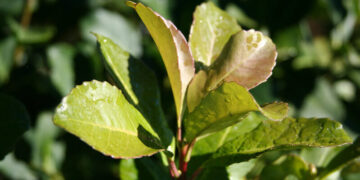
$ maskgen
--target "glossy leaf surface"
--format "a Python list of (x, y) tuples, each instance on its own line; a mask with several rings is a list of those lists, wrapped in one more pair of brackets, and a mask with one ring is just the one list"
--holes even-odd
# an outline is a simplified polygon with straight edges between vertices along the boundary
[(265, 36), (260, 32), (252, 30), (246, 31), (243, 30), (233, 35), (225, 46), (221, 54), (210, 68), (206, 71), (200, 71), (194, 78), (190, 84), (189, 91), (188, 104), (190, 111), (200, 103), (201, 99), (210, 91), (219, 86), (223, 82), (235, 82), (244, 87), (250, 89), (267, 80), (268, 77), (272, 74), (272, 70), (275, 65), (275, 61), (277, 54), (275, 46), (271, 40), (271, 39)]
[(7, 153), (11, 151), (14, 146), (16, 142), (23, 134), (26, 131), (30, 128), (30, 121), (29, 116), (23, 104), (13, 98), (3, 94), (0, 94), (0, 151), (0, 160), (2, 160)]
[(235, 19), (217, 7), (211, 2), (207, 2), (200, 5), (196, 9), (193, 16), (194, 18), (191, 28), (190, 36), (189, 40), (189, 44), (193, 53), (195, 60), (200, 62), (209, 67), (216, 59), (220, 54), (223, 48), (232, 35), (241, 30), (241, 27), (237, 23)]
[(180, 124), (180, 117), (183, 111), (183, 103), (187, 87), (195, 72), (194, 65), (194, 61), (189, 47), (184, 36), (175, 26), (173, 23), (165, 19), (158, 14), (147, 7), (140, 3), (136, 4), (128, 1), (128, 5), (132, 6), (136, 11), (144, 23), (156, 44), (158, 48), (166, 68), (168, 74), (174, 97), (175, 101), (176, 109), (178, 116), (178, 124)]
[(95, 33), (97, 38), (108, 69), (119, 86), (124, 90), (124, 94), (129, 97), (129, 101), (133, 103), (146, 118), (150, 123), (153, 128), (159, 135), (164, 145), (168, 146), (171, 142), (173, 135), (166, 122), (163, 111), (162, 112), (160, 101), (160, 93), (156, 79), (156, 77), (152, 70), (148, 68), (145, 64), (138, 60), (131, 58), (130, 57), (129, 53), (124, 50), (110, 39)]
[(186, 139), (189, 143), (194, 139), (219, 131), (237, 123), (243, 119), (248, 112), (255, 111), (267, 112), (263, 114), (268, 116), (270, 118), (280, 118), (279, 121), (287, 115), (287, 104), (283, 103), (277, 103), (280, 105), (267, 105), (267, 108), (263, 109), (258, 105), (247, 89), (235, 83), (225, 83), (218, 88), (208, 94), (194, 110), (185, 117), (185, 125)]
[(281, 121), (265, 121), (252, 131), (237, 137), (234, 140), (226, 142), (213, 156), (213, 160), (208, 161), (208, 165), (230, 164), (238, 161), (250, 158), (254, 155), (270, 150), (275, 149), (303, 147), (315, 147), (336, 146), (350, 143), (353, 142), (343, 129), (341, 123), (327, 119), (321, 119), (311, 118), (313, 119), (301, 118), (297, 119), (288, 117)]
[(117, 158), (133, 158), (151, 155), (162, 150), (162, 146), (157, 135), (150, 125), (137, 109), (127, 101), (121, 91), (106, 82), (91, 81), (83, 83), (83, 85), (78, 86), (66, 97), (62, 101), (56, 110), (54, 120), (55, 124), (63, 128), (69, 132), (79, 137), (95, 149), (107, 155)]

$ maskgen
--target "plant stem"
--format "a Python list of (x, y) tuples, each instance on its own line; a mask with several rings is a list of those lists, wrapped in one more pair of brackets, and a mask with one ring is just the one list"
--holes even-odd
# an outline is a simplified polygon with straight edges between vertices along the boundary
[(187, 179), (186, 175), (187, 171), (188, 163), (190, 160), (192, 149), (194, 145), (196, 140), (194, 140), (189, 144), (185, 144), (182, 148), (180, 153), (179, 162), (179, 166), (181, 173), (182, 171), (180, 178), (181, 180), (185, 180)]
[(175, 179), (179, 177), (180, 175), (178, 170), (174, 161), (170, 159), (168, 159), (169, 163), (169, 167), (170, 173), (173, 179)]

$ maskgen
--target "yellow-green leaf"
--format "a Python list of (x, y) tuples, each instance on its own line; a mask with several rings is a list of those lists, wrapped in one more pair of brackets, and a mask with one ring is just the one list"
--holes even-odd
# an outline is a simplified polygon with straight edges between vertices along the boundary
[(185, 117), (185, 124), (186, 140), (190, 142), (195, 139), (219, 131), (237, 123), (245, 117), (247, 113), (254, 111), (259, 111), (261, 112), (270, 119), (279, 120), (283, 119), (287, 114), (287, 110), (288, 108), (286, 103), (276, 103), (272, 105), (267, 105), (264, 109), (259, 106), (247, 89), (235, 83), (223, 83), (220, 87), (212, 91), (207, 95), (204, 98), (196, 108)]
[(161, 107), (160, 98), (160, 93), (156, 79), (156, 77), (152, 70), (139, 60), (130, 57), (129, 53), (124, 50), (110, 39), (101, 35), (94, 33), (99, 42), (101, 51), (104, 57), (106, 66), (117, 83), (124, 91), (123, 93), (127, 96), (130, 102), (132, 102), (146, 118), (154, 129), (159, 135), (164, 145), (167, 146), (171, 143), (173, 135), (167, 124)]
[(306, 147), (317, 147), (336, 146), (351, 143), (352, 141), (342, 127), (342, 125), (338, 122), (323, 118), (324, 119), (309, 118), (311, 119), (303, 118), (296, 119), (289, 117), (281, 121), (273, 121), (265, 120), (256, 128), (252, 131), (239, 136), (230, 141), (228, 141), (213, 154), (212, 159), (206, 162), (206, 165), (212, 166), (225, 165), (246, 160), (266, 151), (276, 149), (284, 149)]
[(241, 27), (237, 23), (235, 19), (229, 15), (224, 11), (215, 6), (212, 2), (208, 2), (202, 4), (196, 8), (193, 16), (194, 18), (191, 29), (189, 40), (190, 47), (194, 56), (195, 60), (203, 63), (204, 65), (209, 66), (214, 62), (221, 52), (226, 43), (232, 35), (241, 30)]
[(158, 48), (166, 68), (168, 74), (174, 97), (175, 101), (176, 109), (178, 116), (178, 123), (180, 126), (180, 122), (183, 111), (183, 103), (187, 87), (195, 72), (194, 65), (194, 61), (189, 47), (183, 34), (177, 29), (173, 23), (165, 19), (158, 14), (147, 7), (140, 3), (134, 4), (136, 3), (129, 2), (128, 5), (134, 8), (144, 23), (156, 44)]
[(158, 136), (147, 121), (137, 109), (127, 101), (120, 90), (106, 82), (91, 81), (93, 82), (86, 82), (72, 90), (71, 93), (62, 100), (61, 104), (57, 107), (54, 119), (54, 123), (71, 133), (79, 137), (95, 149), (107, 155), (117, 158), (133, 158), (151, 155), (162, 150), (163, 148)]

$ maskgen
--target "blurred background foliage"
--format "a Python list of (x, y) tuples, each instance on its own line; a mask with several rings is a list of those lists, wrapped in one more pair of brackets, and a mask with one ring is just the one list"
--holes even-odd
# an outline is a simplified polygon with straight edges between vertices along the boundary
[[(76, 137), (61, 130), (53, 124), (51, 119), (55, 107), (74, 86), (93, 79), (112, 81), (109, 75), (105, 73), (103, 62), (94, 37), (90, 32), (95, 32), (109, 37), (135, 57), (142, 60), (155, 71), (162, 93), (162, 104), (170, 125), (175, 127), (175, 110), (165, 70), (156, 47), (144, 26), (131, 8), (127, 7), (124, 0), (0, 0), (0, 95), (13, 98), (28, 112), (22, 112), (30, 121), (30, 129), (19, 139), (12, 152), (0, 162), (0, 179), (107, 179), (130, 178), (135, 174), (148, 179), (164, 179), (157, 172), (166, 172), (153, 157), (132, 161), (122, 161), (119, 167), (119, 160), (113, 159), (95, 151)], [(262, 31), (271, 37), (277, 46), (278, 52), (277, 65), (270, 80), (250, 91), (260, 103), (282, 100), (291, 103), (291, 116), (320, 117), (328, 117), (342, 122), (346, 128), (354, 137), (360, 133), (360, 0), (355, 0), (212, 0), (220, 7), (236, 18), (241, 26), (245, 29), (253, 28)], [(303, 164), (310, 163), (321, 166), (340, 149), (338, 148), (326, 148), (322, 149), (305, 149), (291, 152), (300, 156), (284, 156), (284, 152), (273, 152), (251, 161), (237, 164), (211, 172), (220, 174), (227, 170), (230, 179), (266, 177), (277, 179), (286, 177), (281, 172), (290, 164), (301, 169), (311, 167)], [(190, 1), (178, 0), (139, 0), (170, 20), (188, 37), (193, 11), (203, 1), (197, 0)], [(360, 179), (360, 160), (356, 160), (333, 175), (332, 179)], [(1, 103), (7, 105), (9, 98), (3, 98)], [(277, 177), (271, 176), (275, 170)], [(9, 109), (3, 108), (0, 113)], [(132, 168), (135, 164), (138, 170)]]

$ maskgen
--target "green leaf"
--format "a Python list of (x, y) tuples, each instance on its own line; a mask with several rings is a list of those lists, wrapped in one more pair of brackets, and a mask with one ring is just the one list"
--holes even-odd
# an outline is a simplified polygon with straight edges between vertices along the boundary
[(360, 157), (360, 137), (358, 137), (353, 144), (349, 146), (336, 155), (319, 173), (319, 177), (324, 178), (331, 174), (333, 172), (343, 167), (351, 161), (357, 158), (358, 157)]
[(127, 19), (122, 16), (118, 13), (116, 13), (103, 9), (98, 9), (92, 12), (87, 16), (81, 20), (80, 24), (82, 36), (87, 40), (95, 43), (96, 41), (95, 37), (89, 32), (95, 32), (103, 35), (112, 39), (115, 43), (119, 45), (128, 52), (135, 57), (140, 57), (142, 54), (142, 46), (141, 44), (142, 38), (141, 32), (139, 27), (133, 24)]
[(156, 160), (150, 157), (146, 157), (144, 158), (138, 159), (136, 160), (136, 164), (140, 173), (139, 174), (139, 179), (159, 180), (169, 180), (171, 179), (170, 176), (168, 169), (165, 167), (159, 162), (155, 161)]
[(73, 89), (71, 93), (62, 100), (61, 104), (57, 107), (54, 119), (55, 124), (65, 129), (71, 133), (79, 137), (95, 149), (107, 155), (117, 158), (134, 158), (144, 156), (148, 156), (158, 152), (163, 148), (158, 136), (147, 121), (136, 108), (127, 101), (120, 90), (106, 82), (99, 82), (95, 80), (91, 82), (86, 82), (79, 86)]
[(246, 176), (251, 170), (255, 165), (256, 161), (256, 159), (253, 159), (246, 162), (244, 162), (233, 164), (231, 165), (226, 168), (228, 173), (229, 179), (231, 180), (235, 180), (246, 179)]
[(328, 117), (336, 120), (341, 121), (344, 119), (345, 115), (345, 110), (343, 104), (334, 91), (333, 88), (329, 82), (324, 78), (321, 78), (317, 79), (315, 84), (316, 84), (314, 91), (309, 95), (305, 98), (304, 102), (300, 110), (300, 116), (305, 117)]
[(271, 165), (265, 166), (260, 175), (260, 179), (267, 179), (272, 180), (285, 179), (289, 177), (290, 176), (296, 177), (298, 179), (312, 179), (312, 174), (311, 170), (312, 170), (308, 164), (298, 156), (294, 155), (286, 155), (288, 156), (283, 156), (281, 157)]
[(209, 67), (216, 59), (220, 54), (223, 48), (232, 35), (241, 30), (241, 27), (237, 23), (235, 19), (217, 7), (212, 2), (208, 2), (204, 3), (197, 7), (193, 15), (194, 19), (191, 27), (191, 31), (189, 39), (189, 44), (192, 52), (194, 56), (195, 60), (200, 62)]
[(129, 97), (129, 101), (133, 103), (142, 113), (147, 119), (155, 131), (157, 131), (161, 139), (165, 146), (169, 146), (173, 139), (173, 135), (166, 122), (164, 114), (161, 108), (160, 99), (160, 91), (157, 84), (156, 77), (152, 70), (148, 68), (145, 64), (138, 60), (131, 58), (129, 54), (116, 44), (110, 39), (95, 33), (97, 38), (107, 66), (114, 78), (118, 83), (120, 87), (125, 90), (124, 93)]
[(360, 179), (360, 160), (358, 157), (358, 159), (348, 164), (341, 172), (341, 178), (344, 180), (356, 180)]
[(213, 153), (226, 142), (232, 140), (232, 139), (251, 131), (255, 128), (261, 123), (263, 119), (261, 118), (257, 118), (259, 117), (256, 113), (250, 112), (244, 119), (238, 123), (223, 130), (212, 134), (203, 138), (199, 138), (196, 142), (193, 148), (191, 156), (195, 156), (209, 154)]
[(233, 35), (225, 46), (221, 54), (210, 68), (206, 71), (200, 71), (193, 79), (189, 86), (187, 102), (190, 112), (198, 105), (203, 97), (210, 91), (219, 86), (223, 81), (230, 82), (235, 82), (243, 86), (248, 89), (250, 89), (267, 80), (268, 77), (272, 74), (272, 70), (275, 65), (275, 61), (277, 54), (275, 46), (271, 40), (271, 39), (265, 36), (261, 33), (253, 30), (245, 31), (243, 30)]
[(31, 44), (38, 43), (44, 43), (49, 41), (55, 34), (56, 29), (52, 26), (42, 26), (25, 28), (23, 27), (14, 20), (9, 18), (8, 22), (9, 26), (14, 33), (15, 33), (17, 40), (21, 43)]
[(16, 159), (12, 153), (11, 153), (7, 155), (3, 161), (0, 161), (0, 174), (5, 175), (7, 178), (12, 179), (19, 179), (34, 180), (38, 179), (36, 175), (27, 164), (26, 164), (22, 161)]
[(327, 119), (319, 119), (313, 118), (309, 119), (305, 118), (299, 118), (297, 119), (289, 117), (281, 121), (273, 121), (265, 120), (256, 128), (250, 132), (239, 136), (230, 141), (227, 142), (214, 153), (213, 159), (206, 162), (206, 165), (213, 166), (217, 166), (246, 160), (266, 151), (276, 149), (283, 149), (303, 147), (317, 147), (336, 146), (350, 143), (353, 142), (343, 129), (341, 123)]
[(185, 120), (185, 129), (186, 135), (185, 135), (187, 142), (190, 142), (196, 138), (200, 138), (215, 132), (219, 131), (235, 124), (242, 120), (250, 111), (261, 111), (265, 115), (274, 120), (282, 120), (287, 114), (287, 103), (277, 103), (272, 105), (268, 105), (262, 108), (258, 105), (247, 89), (233, 82), (231, 83), (224, 83), (218, 88), (210, 92), (193, 111), (186, 115)]
[(25, 134), (26, 139), (31, 146), (32, 151), (31, 152), (31, 165), (45, 172), (48, 176), (57, 174), (58, 176), (62, 175), (60, 173), (61, 166), (65, 156), (65, 144), (56, 140), (61, 129), (54, 125), (52, 121), (53, 113), (51, 112), (42, 112), (38, 117), (36, 122), (36, 126)]
[(13, 57), (16, 44), (15, 38), (9, 37), (1, 41), (0, 42), (0, 85), (6, 81), (9, 77), (10, 72), (13, 62)]
[(47, 57), (51, 70), (50, 77), (54, 85), (60, 93), (63, 97), (64, 96), (69, 93), (74, 86), (75, 82), (73, 62), (74, 57), (75, 53), (75, 49), (70, 45), (61, 43), (50, 46), (47, 50)]
[(158, 48), (166, 68), (168, 74), (174, 97), (175, 101), (176, 109), (178, 117), (178, 125), (181, 126), (181, 117), (183, 113), (183, 103), (187, 87), (195, 72), (194, 65), (194, 61), (189, 47), (184, 36), (175, 26), (171, 21), (165, 19), (149, 8), (140, 3), (136, 4), (128, 1), (128, 5), (133, 7), (144, 23), (150, 33)]
[(138, 180), (138, 171), (135, 164), (135, 160), (133, 159), (122, 159), (120, 162), (120, 179), (123, 180)]
[(30, 121), (29, 116), (23, 104), (11, 97), (0, 93), (0, 143), (1, 141), (0, 148), (0, 160), (3, 159), (6, 154), (11, 151), (15, 144), (18, 139), (22, 136), (24, 132), (28, 130), (30, 126)]

